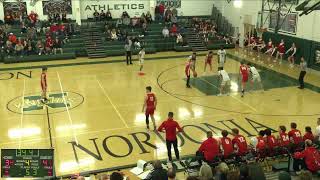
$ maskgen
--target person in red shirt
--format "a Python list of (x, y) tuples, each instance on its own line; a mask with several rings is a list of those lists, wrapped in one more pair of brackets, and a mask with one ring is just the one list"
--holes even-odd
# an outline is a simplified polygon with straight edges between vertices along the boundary
[(173, 24), (170, 30), (170, 35), (172, 36), (176, 36), (178, 30), (176, 25), (174, 24)]
[(208, 139), (203, 142), (199, 148), (197, 154), (200, 154), (200, 156), (203, 156), (205, 161), (208, 162), (213, 162), (215, 159), (219, 154), (219, 144), (217, 140), (212, 137), (213, 136), (211, 131), (208, 131), (207, 133), (207, 137)]
[(297, 128), (297, 124), (295, 123), (291, 123), (291, 129), (288, 133), (288, 135), (290, 139), (290, 140), (293, 144), (297, 145), (303, 142), (303, 140), (302, 135), (300, 131), (295, 128)]
[(275, 136), (272, 135), (271, 129), (266, 129), (265, 131), (266, 139), (267, 151), (269, 152), (267, 152), (269, 156), (272, 156), (276, 154), (276, 151), (275, 151), (278, 146), (279, 146), (278, 143), (277, 138), (276, 140)]
[(233, 155), (234, 151), (234, 150), (233, 146), (232, 141), (228, 136), (228, 131), (224, 130), (221, 133), (223, 137), (221, 138), (220, 139), (221, 150), (223, 153), (223, 157), (225, 158), (229, 158)]
[(286, 132), (286, 127), (284, 126), (280, 126), (279, 129), (279, 138), (278, 136), (279, 145), (282, 147), (288, 147), (290, 143), (290, 140), (288, 134)]
[(156, 108), (157, 104), (157, 99), (154, 93), (151, 92), (152, 90), (151, 86), (147, 86), (146, 89), (146, 95), (144, 101), (143, 107), (142, 108), (142, 112), (145, 112), (146, 120), (147, 129), (149, 129), (149, 115), (151, 118), (152, 122), (154, 126), (154, 130), (156, 131), (156, 125), (154, 116), (154, 112)]
[(41, 76), (41, 80), (40, 84), (41, 82), (42, 96), (42, 101), (43, 103), (47, 101), (47, 94), (46, 96), (47, 92), (47, 73), (46, 75), (47, 71), (47, 67), (43, 67), (42, 70)]
[(33, 11), (32, 10), (28, 17), (31, 23), (31, 24), (35, 24), (36, 20), (37, 22), (38, 15)]
[(278, 48), (277, 46), (274, 50), (274, 52), (277, 50), (276, 58), (277, 60), (280, 55), (280, 64), (282, 62), (284, 53), (285, 53), (285, 44), (283, 39), (281, 39), (281, 41), (278, 46)]
[(246, 154), (247, 154), (248, 150), (247, 143), (245, 137), (239, 134), (239, 130), (235, 128), (233, 129), (232, 130), (232, 135), (235, 137), (232, 139), (232, 143), (234, 147), (234, 148), (236, 151), (238, 156), (242, 156)]
[(302, 152), (298, 152), (294, 153), (293, 169), (296, 171), (298, 171), (300, 170), (299, 166), (302, 165), (300, 166), (304, 167), (313, 173), (318, 172), (316, 171), (320, 170), (320, 154), (318, 150), (314, 147), (312, 141), (310, 140), (306, 140), (305, 143), (305, 148)]
[(266, 148), (266, 138), (263, 136), (265, 136), (265, 132), (264, 130), (260, 130), (259, 132), (259, 136), (257, 138), (257, 143), (256, 148), (257, 152), (261, 155), (264, 155)]
[(306, 127), (305, 128), (305, 132), (306, 130), (305, 136), (304, 134), (303, 139), (304, 141), (308, 139), (312, 141), (313, 142), (314, 142), (314, 138), (315, 139), (311, 129), (312, 128), (308, 126)]
[(9, 41), (13, 42), (11, 43), (13, 44), (17, 44), (17, 39), (16, 35), (15, 35), (12, 33), (10, 33), (8, 37)]
[(212, 70), (212, 64), (213, 52), (212, 51), (208, 51), (210, 52), (206, 55), (205, 59), (204, 72), (206, 72), (206, 68), (208, 64), (211, 72)]
[(46, 40), (46, 53), (50, 54), (52, 51), (53, 43), (53, 41), (50, 35)]
[(163, 3), (160, 3), (159, 6), (159, 15), (161, 16), (161, 20), (162, 20), (164, 15), (165, 7)]
[(173, 119), (173, 112), (169, 112), (168, 115), (168, 119), (161, 124), (158, 129), (159, 132), (163, 132), (163, 130), (166, 134), (166, 142), (167, 150), (169, 161), (173, 162), (172, 161), (171, 148), (172, 144), (173, 146), (177, 160), (180, 160), (178, 146), (177, 137), (177, 133), (181, 132), (183, 131), (179, 124), (175, 121)]
[(241, 97), (244, 97), (244, 95), (246, 84), (248, 81), (249, 74), (249, 70), (247, 66), (245, 65), (243, 61), (242, 60), (240, 67), (240, 72), (242, 79), (242, 84), (241, 84), (242, 86)]

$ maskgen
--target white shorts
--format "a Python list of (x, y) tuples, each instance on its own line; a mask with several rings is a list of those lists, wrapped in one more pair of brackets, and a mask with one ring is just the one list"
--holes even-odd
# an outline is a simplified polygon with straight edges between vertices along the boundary
[(261, 78), (260, 75), (253, 75), (252, 77), (252, 81), (254, 82), (258, 81), (256, 82), (261, 82)]
[(139, 64), (142, 65), (144, 64), (144, 59), (139, 59)]
[(221, 86), (230, 85), (230, 80), (222, 80), (221, 85)]

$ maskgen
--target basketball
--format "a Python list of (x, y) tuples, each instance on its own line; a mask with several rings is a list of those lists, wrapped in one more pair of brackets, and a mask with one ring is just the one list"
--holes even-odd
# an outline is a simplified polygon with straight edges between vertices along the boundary
[(197, 72), (194, 71), (193, 75), (196, 79), (197, 76)]

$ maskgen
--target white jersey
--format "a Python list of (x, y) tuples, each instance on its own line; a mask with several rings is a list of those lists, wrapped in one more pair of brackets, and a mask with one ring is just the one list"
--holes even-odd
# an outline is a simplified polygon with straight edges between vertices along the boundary
[(224, 70), (219, 70), (218, 72), (218, 76), (219, 74), (222, 78), (222, 81), (230, 81), (230, 79), (228, 73)]
[(144, 59), (145, 53), (145, 51), (140, 51), (139, 53), (139, 57), (140, 59)]
[(218, 58), (219, 62), (218, 60), (219, 66), (219, 67), (223, 67), (225, 62), (226, 55), (226, 51), (224, 50), (220, 50), (222, 49), (218, 50), (217, 55), (218, 53), (219, 60)]
[(259, 74), (256, 68), (252, 66), (249, 68), (249, 69), (253, 77), (254, 76), (259, 76)]

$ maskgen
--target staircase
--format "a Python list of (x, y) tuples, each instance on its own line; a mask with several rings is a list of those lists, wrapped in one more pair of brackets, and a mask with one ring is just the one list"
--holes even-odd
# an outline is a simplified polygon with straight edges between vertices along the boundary
[(82, 33), (85, 44), (86, 50), (89, 58), (103, 58), (107, 56), (106, 51), (103, 45), (103, 41), (102, 39), (103, 35), (101, 29), (101, 27), (97, 26), (93, 26), (82, 30)]
[(208, 50), (206, 46), (203, 44), (202, 40), (198, 37), (196, 32), (191, 28), (187, 28), (186, 36), (188, 41), (189, 46), (190, 46), (197, 51), (206, 51)]

